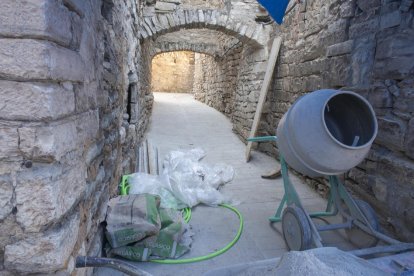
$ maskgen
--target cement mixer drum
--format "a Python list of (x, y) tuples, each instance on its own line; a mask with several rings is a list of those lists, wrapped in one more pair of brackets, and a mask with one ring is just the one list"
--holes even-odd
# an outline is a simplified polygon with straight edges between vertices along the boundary
[(377, 134), (378, 127), (374, 111), (368, 101), (354, 92), (324, 89), (316, 91), (299, 98), (282, 118), (277, 129), (278, 147), (287, 163), (296, 170), (306, 175), (313, 177), (325, 175), (337, 175), (345, 172), (359, 164), (366, 156)]

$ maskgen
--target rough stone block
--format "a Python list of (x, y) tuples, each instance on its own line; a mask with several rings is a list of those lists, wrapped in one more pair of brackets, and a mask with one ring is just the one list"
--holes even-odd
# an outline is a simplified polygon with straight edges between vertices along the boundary
[[(23, 229), (17, 224), (13, 215), (9, 215), (4, 219), (1, 220), (0, 227), (0, 233), (2, 233), (2, 235), (0, 235), (0, 275), (2, 275), (3, 276), (2, 271), (4, 268), (3, 264), (4, 256), (4, 250), (6, 245), (11, 244), (15, 242), (24, 238), (24, 236)], [(10, 274), (10, 276), (15, 276), (17, 274)], [(6, 276), (9, 276), (7, 273)]]
[(4, 81), (0, 81), (0, 97), (2, 100), (0, 111), (0, 118), (12, 120), (28, 120), (32, 121), (54, 119), (71, 114), (75, 109), (74, 103), (75, 99), (74, 92), (70, 89), (66, 89), (59, 85), (53, 84), (35, 83)]
[(401, 33), (391, 34), (391, 35), (387, 32), (382, 33), (378, 40), (378, 44), (376, 54), (376, 59), (384, 59), (394, 57), (407, 56), (414, 55), (414, 47), (411, 46), (414, 45), (414, 30), (408, 30)]
[(373, 89), (369, 92), (368, 99), (370, 103), (371, 103), (374, 108), (389, 108), (393, 106), (393, 102), (392, 95), (385, 86), (381, 85), (377, 85), (373, 87)]
[(171, 27), (169, 23), (168, 19), (166, 15), (158, 15), (158, 20), (163, 27), (163, 28), (167, 28)]
[(52, 124), (47, 126), (33, 127), (23, 127), (18, 129), (19, 138), (20, 138), (19, 148), (21, 152), (35, 160), (45, 162), (60, 161), (67, 153), (74, 151), (79, 150), (79, 147), (87, 146), (92, 140), (96, 139), (99, 128), (99, 115), (97, 110), (80, 114), (71, 120)]
[(59, 161), (66, 154), (77, 149), (79, 138), (77, 130), (77, 124), (73, 121), (69, 121), (61, 124), (39, 127), (23, 127), (18, 129), (20, 139), (19, 148), (26, 155), (31, 157), (35, 160), (42, 160), (46, 162), (51, 162), (55, 160)]
[(9, 174), (7, 175), (0, 175), (0, 220), (2, 220), (6, 218), (11, 212), (13, 208), (13, 205), (11, 201), (12, 200), (13, 192), (12, 180)]
[(85, 12), (87, 11), (87, 2), (83, 0), (63, 0), (64, 3), (71, 9), (77, 12), (79, 15), (83, 17)]
[(165, 2), (157, 1), (155, 5), (155, 10), (158, 11), (163, 11), (170, 12), (175, 10), (177, 6), (177, 5), (173, 3), (169, 3)]
[(352, 1), (345, 1), (345, 2), (341, 4), (340, 9), (340, 14), (342, 18), (349, 18), (354, 16), (355, 12), (355, 3)]
[(389, 78), (402, 79), (414, 72), (414, 64), (412, 61), (414, 57), (414, 40), (414, 30), (408, 30), (403, 33), (397, 33), (393, 35), (389, 35), (389, 33), (384, 33), (378, 40), (378, 44), (376, 52), (376, 57), (377, 61), (374, 68), (374, 74), (379, 77), (389, 79)]
[(182, 0), (161, 0), (162, 2), (173, 3), (177, 5), (181, 4), (182, 2)]
[(5, 38), (0, 40), (0, 77), (18, 80), (28, 80), (32, 79), (39, 80), (75, 81), (79, 82), (83, 81), (85, 73), (85, 66), (79, 54), (50, 42), (27, 39), (11, 39)]
[(327, 74), (326, 80), (329, 82), (330, 86), (345, 86), (349, 81), (351, 72), (349, 66), (350, 59), (349, 55), (345, 55), (343, 56), (333, 57), (331, 60)]
[(354, 43), (354, 50), (352, 54), (351, 61), (351, 81), (354, 86), (361, 85), (359, 86), (369, 85), (372, 74), (372, 69), (374, 65), (375, 45), (375, 40), (371, 37), (366, 37), (364, 38), (356, 39)]
[(400, 10), (403, 12), (407, 12), (412, 6), (414, 2), (413, 0), (402, 0), (400, 7)]
[(99, 114), (97, 110), (93, 111), (92, 111), (79, 115), (76, 121), (77, 123), (76, 127), (77, 129), (77, 135), (79, 143), (85, 146), (90, 145), (91, 141), (96, 140), (99, 129)]
[(19, 138), (18, 133), (16, 128), (8, 127), (4, 127), (0, 126), (0, 159), (6, 158), (19, 155), (18, 146), (19, 142)]
[(84, 166), (69, 167), (62, 165), (45, 165), (41, 166), (36, 166), (29, 170), (17, 174), (17, 185), (15, 189), (17, 213), (16, 218), (20, 225), (25, 227), (26, 232), (37, 232), (43, 227), (60, 220), (62, 216), (66, 214), (80, 198), (85, 190), (85, 186), (86, 172)]
[(75, 214), (65, 224), (56, 229), (52, 229), (45, 233), (31, 236), (26, 239), (5, 247), (5, 265), (6, 269), (15, 271), (19, 273), (44, 273), (51, 274), (55, 271), (64, 269), (77, 241), (80, 221), (79, 215)]
[(378, 135), (376, 139), (376, 142), (380, 143), (392, 149), (404, 150), (404, 141), (406, 130), (406, 126), (405, 122), (396, 118), (390, 118), (378, 117)]
[(159, 21), (157, 17), (155, 16), (151, 18), (153, 26), (155, 27), (156, 31), (156, 32), (160, 32), (164, 30), (164, 29), (168, 29), (169, 28), (168, 24), (167, 26), (165, 26), (161, 23)]
[(359, 8), (363, 11), (365, 12), (369, 11), (369, 10), (380, 6), (381, 4), (381, 0), (357, 0), (356, 3)]
[(57, 42), (68, 47), (71, 41), (72, 37), (71, 27), (72, 28), (70, 11), (59, 2), (61, 1), (51, 0), (29, 0), (25, 1), (7, 0), (2, 0), (0, 12), (0, 34), (9, 37), (37, 37)]
[(74, 90), (75, 90), (76, 109), (77, 113), (82, 112), (88, 111), (88, 110), (96, 108), (98, 104), (97, 100), (98, 88), (98, 83), (96, 82), (86, 82), (82, 85), (76, 86)]
[(336, 56), (351, 53), (353, 48), (354, 41), (353, 40), (349, 40), (347, 41), (329, 46), (328, 45), (327, 52), (327, 56)]
[(375, 197), (382, 202), (386, 202), (387, 201), (388, 187), (389, 186), (386, 180), (380, 177), (378, 177), (375, 179), (375, 183), (372, 188), (374, 193)]
[(414, 118), (413, 118), (409, 121), (408, 125), (408, 129), (405, 138), (405, 142), (404, 147), (405, 145), (405, 151), (406, 155), (413, 159), (414, 159)]
[(410, 185), (414, 176), (414, 164), (411, 159), (405, 157), (397, 153), (385, 152), (379, 156), (379, 158), (377, 170), (377, 174), (384, 177), (386, 179), (391, 183), (403, 185), (412, 189), (412, 184), (410, 188)]
[(363, 36), (375, 34), (374, 33), (379, 29), (379, 18), (375, 18), (361, 23), (351, 25), (349, 29), (349, 34), (350, 38), (365, 37)]
[(400, 25), (401, 21), (401, 14), (399, 10), (396, 10), (396, 11), (389, 13), (381, 15), (380, 24), (380, 28), (382, 29), (394, 27)]
[(382, 60), (376, 62), (374, 68), (374, 73), (375, 77), (382, 78), (386, 78), (403, 79), (410, 75), (414, 74), (414, 64), (412, 61), (414, 55), (410, 57), (393, 57)]

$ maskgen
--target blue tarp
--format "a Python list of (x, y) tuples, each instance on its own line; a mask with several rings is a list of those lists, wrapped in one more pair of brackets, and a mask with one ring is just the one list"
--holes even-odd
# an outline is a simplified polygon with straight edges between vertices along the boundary
[(290, 0), (257, 0), (268, 12), (271, 16), (278, 24), (282, 24), (285, 13)]

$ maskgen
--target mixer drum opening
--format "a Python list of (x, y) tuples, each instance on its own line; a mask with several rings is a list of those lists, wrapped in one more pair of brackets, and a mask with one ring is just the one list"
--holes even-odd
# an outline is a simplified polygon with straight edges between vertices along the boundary
[(376, 125), (374, 112), (368, 103), (363, 99), (352, 94), (345, 93), (335, 95), (329, 99), (325, 105), (323, 119), (328, 132), (337, 143), (349, 147), (359, 147), (371, 143), (376, 134)]

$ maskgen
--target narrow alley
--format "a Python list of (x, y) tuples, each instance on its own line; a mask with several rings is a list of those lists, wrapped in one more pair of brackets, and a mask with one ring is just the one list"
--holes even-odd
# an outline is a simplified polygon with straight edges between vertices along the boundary
[[(234, 167), (235, 171), (235, 178), (223, 187), (223, 192), (235, 200), (237, 209), (241, 212), (244, 218), (244, 229), (241, 237), (235, 246), (225, 253), (213, 259), (192, 264), (166, 265), (147, 263), (140, 263), (136, 265), (154, 275), (200, 275), (214, 268), (224, 267), (232, 264), (245, 263), (278, 257), (287, 251), (280, 223), (269, 224), (268, 218), (273, 215), (283, 196), (283, 185), (282, 178), (270, 180), (259, 177), (281, 165), (274, 159), (260, 152), (254, 151), (250, 162), (246, 163), (244, 154), (245, 146), (232, 131), (232, 126), (228, 118), (216, 110), (195, 100), (192, 94), (176, 93), (154, 93), (154, 107), (147, 138), (158, 147), (161, 156), (165, 156), (169, 151), (178, 149), (183, 150), (199, 147), (203, 148), (207, 154), (203, 161), (212, 164), (223, 162)], [(190, 258), (202, 256), (218, 250), (228, 244), (236, 234), (239, 223), (237, 217), (231, 211), (218, 207), (217, 208), (200, 205), (193, 209), (193, 216), (190, 223), (195, 234), (191, 251), (182, 258)], [(290, 176), (300, 196), (305, 207), (310, 211), (323, 211), (326, 207), (326, 201), (294, 175)], [(334, 246), (344, 250), (354, 249), (341, 232), (331, 231), (322, 234), (326, 246)], [(122, 273), (109, 269), (99, 269), (95, 275), (123, 275)]]
[[(414, 271), (414, 0), (45, 0), (0, 0), (0, 276), (31, 275), (111, 276), (122, 274), (107, 267), (131, 273), (138, 267), (154, 275), (201, 275), (215, 269), (237, 264), (296, 256), (299, 270), (304, 256), (322, 252), (317, 266), (312, 258), (304, 269), (311, 275), (356, 275), (385, 252), (409, 260), (398, 266), (377, 268), (386, 272)], [(200, 161), (176, 167), (169, 158), (164, 173), (158, 166), (170, 151), (202, 148), (207, 155)], [(201, 262), (176, 265), (155, 264), (159, 259), (168, 262), (219, 253), (238, 238), (244, 225), (240, 239), (225, 253)], [(235, 171), (233, 181), (223, 180), (223, 172), (214, 167), (214, 176), (221, 181), (209, 181), (205, 163), (230, 165)], [(328, 264), (329, 269), (321, 271), (330, 255), (336, 257), (340, 252), (357, 261), (356, 265), (344, 260)], [(212, 194), (228, 207), (206, 207)], [(114, 266), (117, 261), (129, 267), (134, 260), (131, 271)], [(190, 212), (193, 242), (189, 241), (188, 221)], [(148, 178), (132, 183), (133, 177), (142, 173)], [(188, 175), (183, 178), (171, 173), (177, 168)], [(198, 196), (197, 201), (186, 200), (185, 193)], [(285, 271), (284, 275), (299, 275), (298, 270)], [(344, 262), (356, 270), (340, 268)], [(238, 209), (245, 221), (238, 214), (230, 205)], [(278, 177), (265, 179), (274, 172)], [(220, 193), (233, 200), (225, 201)]]

